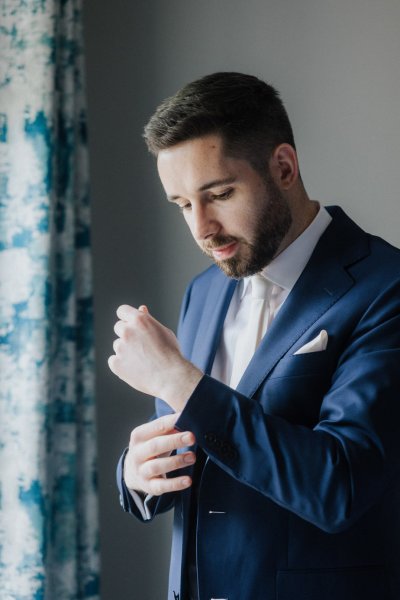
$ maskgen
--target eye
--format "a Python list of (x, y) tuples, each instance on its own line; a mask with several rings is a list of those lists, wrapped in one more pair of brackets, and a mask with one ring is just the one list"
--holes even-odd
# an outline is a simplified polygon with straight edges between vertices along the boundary
[(213, 194), (212, 197), (213, 200), (225, 200), (229, 199), (232, 195), (233, 194), (233, 190), (234, 189), (230, 188), (229, 189), (219, 194)]
[(185, 203), (187, 204), (178, 205), (179, 210), (182, 212), (183, 212), (190, 209), (191, 208), (191, 204), (189, 203)]

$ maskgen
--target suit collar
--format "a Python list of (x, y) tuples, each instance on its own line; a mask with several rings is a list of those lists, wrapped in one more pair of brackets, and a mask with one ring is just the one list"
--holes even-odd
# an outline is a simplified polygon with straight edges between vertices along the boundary
[(289, 293), (292, 289), (306, 266), (318, 241), (332, 220), (331, 216), (324, 206), (319, 206), (317, 214), (312, 221), (296, 239), (277, 256), (263, 269), (262, 274), (270, 281)]

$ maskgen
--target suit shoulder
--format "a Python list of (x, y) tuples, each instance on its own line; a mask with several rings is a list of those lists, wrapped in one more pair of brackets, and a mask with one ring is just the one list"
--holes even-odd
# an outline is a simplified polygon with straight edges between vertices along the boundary
[(391, 244), (378, 236), (370, 235), (370, 243), (371, 257), (382, 272), (393, 279), (400, 280), (400, 249)]
[(321, 239), (324, 239), (329, 252), (332, 252), (349, 267), (354, 266), (355, 270), (367, 275), (370, 280), (372, 275), (375, 281), (381, 284), (386, 280), (393, 281), (399, 279), (400, 271), (400, 250), (378, 236), (364, 230), (347, 215), (339, 206), (326, 207), (332, 218), (332, 223), (327, 229)]
[(371, 250), (381, 255), (391, 259), (396, 262), (400, 262), (400, 249), (396, 247), (387, 241), (377, 236), (370, 234), (371, 244)]
[(193, 278), (187, 287), (182, 301), (180, 322), (185, 315), (189, 305), (195, 298), (197, 302), (204, 302), (208, 292), (218, 279), (225, 277), (218, 267), (212, 265), (204, 271)]

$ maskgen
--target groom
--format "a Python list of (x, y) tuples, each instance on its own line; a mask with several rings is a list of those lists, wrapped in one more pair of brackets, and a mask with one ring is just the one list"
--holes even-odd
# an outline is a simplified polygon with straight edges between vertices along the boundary
[(400, 251), (363, 231), (337, 207), (326, 208), (309, 198), (302, 181), (290, 122), (276, 89), (254, 77), (237, 73), (216, 73), (192, 82), (162, 103), (144, 129), (148, 149), (156, 156), (159, 175), (169, 201), (180, 210), (198, 246), (216, 263), (191, 283), (183, 300), (177, 337), (150, 315), (146, 307), (119, 306), (114, 355), (109, 358), (110, 370), (134, 388), (157, 398), (155, 419), (133, 430), (129, 445), (119, 464), (118, 479), (122, 508), (143, 520), (152, 520), (158, 513), (174, 508), (174, 530), (168, 599), (289, 600), (399, 600), (400, 589)]

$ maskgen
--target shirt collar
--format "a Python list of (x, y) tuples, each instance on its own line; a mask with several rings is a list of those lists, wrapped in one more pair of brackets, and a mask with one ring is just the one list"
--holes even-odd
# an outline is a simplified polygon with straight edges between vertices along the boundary
[[(265, 267), (260, 273), (273, 283), (290, 292), (307, 264), (318, 241), (330, 223), (332, 219), (325, 207), (320, 206), (318, 213), (308, 227), (282, 252)], [(240, 297), (244, 296), (250, 282), (251, 277), (245, 277), (242, 281), (242, 289), (240, 293)]]

